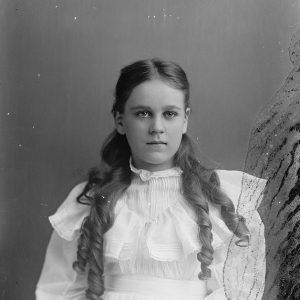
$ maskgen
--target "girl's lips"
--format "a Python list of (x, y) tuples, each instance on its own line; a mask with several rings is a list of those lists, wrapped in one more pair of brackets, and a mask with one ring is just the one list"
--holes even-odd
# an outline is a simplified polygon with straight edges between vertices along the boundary
[(149, 142), (151, 143), (147, 143), (147, 144), (150, 148), (151, 149), (155, 151), (162, 151), (164, 148), (165, 150), (165, 148), (167, 144), (163, 142)]

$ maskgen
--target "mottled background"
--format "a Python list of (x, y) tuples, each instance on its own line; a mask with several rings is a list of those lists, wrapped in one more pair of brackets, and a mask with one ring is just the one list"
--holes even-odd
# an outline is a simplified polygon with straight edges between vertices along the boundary
[(292, 67), (287, 52), (291, 36), (297, 26), (300, 15), (300, 2), (296, 0), (203, 0), (63, 0), (59, 1), (39, 0), (0, 0), (0, 172), (1, 176), (0, 225), (0, 278), (1, 290), (0, 299), (34, 299), (34, 288), (38, 278), (51, 229), (46, 217), (54, 212), (72, 186), (83, 178), (89, 168), (97, 163), (99, 148), (104, 138), (113, 126), (109, 113), (113, 97), (113, 89), (121, 67), (137, 59), (157, 56), (177, 61), (187, 72), (191, 83), (192, 113), (190, 133), (199, 143), (200, 151), (225, 169), (243, 169), (252, 122), (257, 114), (269, 101), (282, 84)]

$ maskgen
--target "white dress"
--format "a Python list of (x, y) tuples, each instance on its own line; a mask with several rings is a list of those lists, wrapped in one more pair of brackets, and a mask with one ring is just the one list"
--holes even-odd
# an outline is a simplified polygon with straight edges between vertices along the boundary
[[(265, 265), (263, 225), (255, 208), (251, 208), (250, 217), (256, 222), (246, 223), (253, 237), (259, 239), (260, 249), (251, 244), (248, 248), (235, 246), (232, 242), (236, 240), (221, 218), (218, 207), (210, 205), (209, 212), (212, 225), (214, 256), (213, 262), (210, 266), (213, 277), (206, 281), (200, 281), (197, 277), (200, 270), (200, 263), (195, 256), (202, 247), (197, 236), (198, 229), (193, 212), (187, 205), (180, 191), (182, 171), (178, 168), (154, 172), (138, 170), (131, 165), (131, 170), (136, 174), (130, 186), (118, 201), (115, 210), (115, 220), (113, 226), (104, 236), (105, 292), (101, 299), (108, 300), (200, 300), (247, 299), (261, 299), (264, 285)], [(74, 188), (54, 215), (49, 217), (54, 230), (49, 243), (43, 268), (36, 290), (36, 300), (84, 300), (87, 286), (87, 274), (78, 274), (72, 268), (72, 263), (76, 260), (77, 242), (82, 221), (89, 213), (89, 206), (78, 204), (76, 199), (86, 183), (84, 182)], [(221, 187), (237, 206), (241, 188), (242, 177), (245, 173), (237, 171), (217, 171), (221, 182)], [(248, 178), (255, 179), (259, 190), (255, 197), (260, 198), (266, 181), (246, 174)], [(258, 253), (252, 261), (249, 269), (250, 262), (245, 257), (249, 254)], [(234, 263), (227, 257), (228, 253), (234, 253)], [(240, 282), (247, 266), (246, 277)], [(225, 279), (224, 274), (230, 274)], [(228, 252), (228, 248), (234, 251)], [(225, 260), (227, 265), (224, 269)]]

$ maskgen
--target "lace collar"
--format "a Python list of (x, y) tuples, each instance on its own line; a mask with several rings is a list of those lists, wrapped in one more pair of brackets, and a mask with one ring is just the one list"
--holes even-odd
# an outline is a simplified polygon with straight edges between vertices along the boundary
[(132, 165), (132, 157), (130, 157), (129, 164), (131, 171), (136, 174), (139, 175), (142, 181), (147, 181), (151, 179), (152, 178), (171, 177), (176, 177), (181, 176), (182, 172), (181, 168), (177, 167), (173, 167), (165, 170), (157, 171), (150, 171), (143, 169), (138, 169)]

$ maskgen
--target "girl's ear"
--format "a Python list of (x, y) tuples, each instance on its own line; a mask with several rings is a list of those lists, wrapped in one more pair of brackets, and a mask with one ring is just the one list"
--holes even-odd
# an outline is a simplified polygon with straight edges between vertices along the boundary
[(188, 125), (188, 120), (190, 113), (190, 108), (187, 108), (185, 112), (184, 122), (183, 127), (183, 133), (184, 135), (187, 131)]
[(123, 118), (123, 114), (121, 114), (118, 112), (116, 112), (116, 115), (114, 119), (115, 121), (115, 125), (116, 129), (119, 134), (124, 135), (125, 133)]

